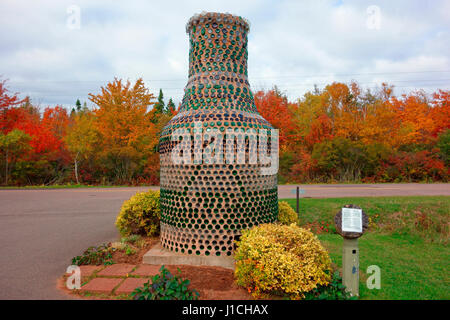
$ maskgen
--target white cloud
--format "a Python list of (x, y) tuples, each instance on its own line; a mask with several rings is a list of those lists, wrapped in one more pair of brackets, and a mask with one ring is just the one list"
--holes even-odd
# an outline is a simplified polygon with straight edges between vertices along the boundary
[[(219, 11), (242, 15), (251, 22), (249, 40), (249, 77), (253, 89), (266, 88), (276, 84), (293, 99), (312, 89), (314, 84), (322, 85), (334, 81), (348, 81), (354, 78), (369, 87), (384, 81), (398, 85), (399, 91), (420, 87), (430, 90), (441, 88), (449, 89), (450, 81), (436, 80), (450, 78), (450, 72), (428, 73), (424, 71), (450, 71), (449, 2), (436, 0), (431, 4), (421, 1), (282, 1), (257, 0), (253, 1), (142, 1), (110, 2), (87, 0), (44, 1), (2, 0), (0, 4), (0, 44), (0, 73), (10, 80), (11, 90), (31, 95), (32, 99), (43, 104), (57, 104), (72, 105), (76, 99), (87, 100), (88, 92), (98, 92), (101, 87), (116, 76), (132, 80), (143, 77), (151, 91), (157, 94), (162, 87), (166, 98), (173, 97), (177, 103), (181, 100), (188, 70), (188, 40), (184, 26), (191, 15), (204, 11)], [(66, 27), (67, 7), (74, 4), (81, 8), (81, 29), (72, 31)], [(381, 24), (379, 29), (367, 29), (367, 7), (374, 4), (380, 7)]]

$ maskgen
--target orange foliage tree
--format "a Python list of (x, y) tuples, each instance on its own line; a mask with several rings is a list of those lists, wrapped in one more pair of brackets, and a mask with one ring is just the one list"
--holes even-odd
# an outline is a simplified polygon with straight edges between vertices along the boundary
[(100, 140), (101, 157), (109, 171), (113, 172), (119, 183), (129, 183), (134, 177), (138, 170), (140, 162), (145, 160), (155, 150), (158, 143), (157, 134), (157, 128), (151, 120), (153, 118), (152, 114), (157, 111), (149, 108), (153, 103), (154, 96), (145, 87), (142, 79), (138, 79), (133, 86), (129, 81), (123, 84), (122, 80), (116, 79), (114, 81), (101, 88), (101, 93), (96, 95), (90, 94), (90, 100), (97, 106), (94, 110), (95, 120), (95, 127), (99, 134)]

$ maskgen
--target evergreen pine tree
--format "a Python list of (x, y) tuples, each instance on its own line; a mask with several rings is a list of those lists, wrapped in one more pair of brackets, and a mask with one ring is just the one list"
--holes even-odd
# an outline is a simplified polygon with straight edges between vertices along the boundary
[(81, 103), (79, 99), (77, 99), (76, 104), (76, 108), (79, 113), (81, 110)]
[(163, 94), (162, 89), (160, 89), (157, 103), (155, 103), (154, 107), (156, 111), (156, 113), (160, 114), (163, 113), (165, 105), (164, 101), (164, 97)]

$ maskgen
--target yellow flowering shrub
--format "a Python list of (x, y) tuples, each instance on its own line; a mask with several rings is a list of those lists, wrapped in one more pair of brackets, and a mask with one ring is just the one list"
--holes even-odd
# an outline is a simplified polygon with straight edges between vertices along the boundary
[(298, 216), (294, 209), (290, 206), (288, 202), (284, 201), (279, 201), (278, 204), (279, 210), (278, 217), (278, 221), (282, 224), (289, 225), (293, 223), (297, 224), (298, 222)]
[(308, 292), (321, 285), (327, 285), (331, 278), (331, 261), (328, 254), (316, 236), (308, 230), (299, 227), (294, 224), (288, 226), (279, 224), (263, 224), (244, 231), (236, 249), (235, 256), (236, 263), (235, 274), (237, 284), (244, 287), (257, 298), (264, 294), (268, 294), (288, 296), (292, 299), (300, 299), (304, 297), (304, 293)]
[(150, 190), (146, 192), (137, 193), (128, 200), (123, 203), (115, 224), (122, 236), (128, 236), (132, 234), (137, 234), (149, 236), (153, 236), (159, 234), (160, 226), (160, 192)]

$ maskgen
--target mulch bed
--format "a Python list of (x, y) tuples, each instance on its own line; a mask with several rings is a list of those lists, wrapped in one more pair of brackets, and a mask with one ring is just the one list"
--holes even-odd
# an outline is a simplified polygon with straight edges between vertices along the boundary
[(159, 238), (154, 238), (156, 237), (151, 238), (149, 237), (147, 238), (142, 238), (145, 242), (145, 244), (140, 248), (138, 250), (135, 254), (131, 255), (128, 255), (124, 252), (119, 250), (115, 251), (112, 255), (113, 258), (112, 258), (115, 263), (139, 264), (141, 264), (143, 260), (143, 255), (144, 257), (145, 253), (149, 251), (152, 246), (159, 242)]

